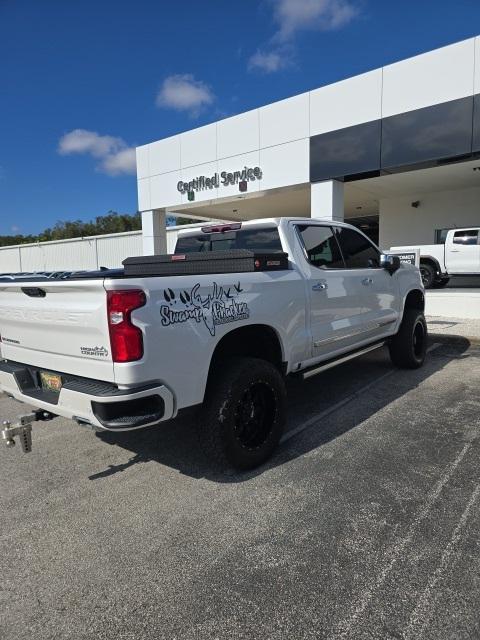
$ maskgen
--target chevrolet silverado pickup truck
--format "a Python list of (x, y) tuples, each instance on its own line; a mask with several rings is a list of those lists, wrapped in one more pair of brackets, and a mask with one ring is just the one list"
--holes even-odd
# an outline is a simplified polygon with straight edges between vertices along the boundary
[(286, 376), (308, 377), (387, 344), (394, 365), (413, 369), (423, 364), (426, 351), (427, 329), (424, 317), (424, 292), (418, 268), (400, 263), (398, 256), (383, 255), (364, 234), (348, 224), (293, 218), (280, 218), (205, 227), (180, 234), (174, 255), (126, 258), (123, 268), (90, 272), (13, 275), (0, 278), (0, 390), (37, 409), (16, 426), (4, 425), (2, 436), (12, 446), (15, 435), (25, 436), (32, 420), (61, 415), (98, 430), (123, 431), (161, 424), (188, 410), (196, 412), (200, 441), (217, 465), (246, 469), (259, 465), (271, 455), (280, 440), (286, 419)]
[(425, 289), (444, 287), (449, 281), (451, 276), (480, 276), (480, 227), (449, 229), (442, 244), (401, 246), (391, 248), (392, 251), (405, 251), (420, 250), (420, 271)]

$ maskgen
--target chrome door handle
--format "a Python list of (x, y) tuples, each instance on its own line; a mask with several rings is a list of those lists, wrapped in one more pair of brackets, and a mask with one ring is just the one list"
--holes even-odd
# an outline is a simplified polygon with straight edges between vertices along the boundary
[(367, 286), (373, 283), (373, 279), (369, 277), (362, 279), (362, 284), (366, 286)]
[(315, 291), (320, 291), (328, 289), (328, 284), (323, 282), (320, 282), (312, 286), (312, 290)]

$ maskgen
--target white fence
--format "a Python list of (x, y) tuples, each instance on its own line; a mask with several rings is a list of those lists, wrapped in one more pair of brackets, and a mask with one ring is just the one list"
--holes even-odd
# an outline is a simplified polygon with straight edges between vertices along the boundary
[[(55, 241), (0, 247), (0, 273), (42, 271), (97, 269), (102, 266), (110, 268), (121, 267), (125, 257), (142, 255), (142, 231), (130, 232), (86, 237)], [(167, 227), (167, 250), (170, 254), (174, 250), (179, 229), (198, 228), (206, 223)]]

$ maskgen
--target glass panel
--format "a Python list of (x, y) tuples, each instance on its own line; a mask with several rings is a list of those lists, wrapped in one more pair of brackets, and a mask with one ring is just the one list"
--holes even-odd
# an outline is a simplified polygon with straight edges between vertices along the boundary
[(298, 225), (297, 227), (302, 238), (309, 262), (313, 265), (319, 268), (344, 268), (344, 263), (336, 240), (332, 229), (328, 227), (309, 225)]
[(453, 243), (457, 244), (468, 245), (476, 245), (478, 238), (478, 230), (463, 230), (455, 232), (454, 236)]
[(277, 228), (261, 228), (259, 229), (247, 229), (234, 232), (208, 234), (202, 233), (198, 235), (178, 238), (175, 253), (180, 254), (195, 252), (231, 250), (234, 249), (246, 249), (258, 252), (282, 252), (283, 250)]
[(450, 228), (445, 228), (443, 229), (436, 229), (435, 232), (435, 244), (445, 244), (447, 235)]
[(246, 249), (258, 252), (282, 252), (283, 250), (277, 228), (263, 229), (248, 229), (237, 232), (236, 242), (234, 248), (239, 249)]
[(310, 169), (311, 181), (319, 181), (334, 178), (341, 178), (353, 175), (379, 170), (380, 164), (381, 121), (379, 120), (315, 136), (310, 139)]
[(336, 227), (337, 235), (347, 268), (361, 268), (378, 267), (380, 263), (380, 253), (376, 247), (366, 238), (358, 232), (351, 229), (340, 227)]
[(473, 130), (473, 134), (472, 151), (480, 151), (480, 94), (476, 94), (474, 97), (474, 107)]
[(470, 153), (472, 146), (472, 130), (473, 98), (469, 97), (389, 117), (382, 120), (382, 141), (381, 164), (382, 168), (391, 168), (433, 161)]
[(194, 252), (201, 252), (210, 250), (210, 238), (206, 235), (199, 236), (179, 237), (176, 244), (175, 253), (180, 254), (184, 254)]

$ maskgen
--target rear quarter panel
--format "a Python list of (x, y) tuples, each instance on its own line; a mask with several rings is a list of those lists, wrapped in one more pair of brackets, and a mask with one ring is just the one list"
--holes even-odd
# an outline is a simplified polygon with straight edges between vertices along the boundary
[[(305, 316), (305, 293), (303, 277), (295, 270), (256, 273), (163, 277), (128, 280), (128, 287), (140, 287), (147, 293), (147, 305), (132, 312), (132, 321), (143, 329), (144, 337), (144, 357), (139, 362), (114, 365), (116, 382), (121, 385), (132, 385), (150, 381), (160, 381), (174, 392), (178, 409), (202, 403), (212, 355), (217, 344), (226, 334), (240, 327), (255, 324), (262, 324), (272, 327), (280, 338), (284, 361), (293, 362), (303, 359), (308, 340)], [(106, 289), (125, 288), (126, 281), (105, 281)]]

